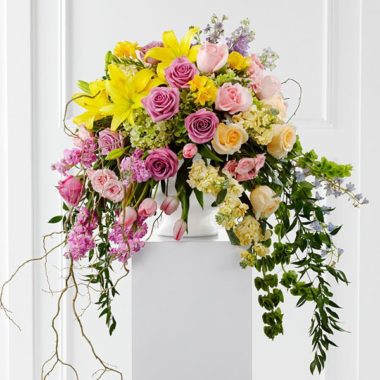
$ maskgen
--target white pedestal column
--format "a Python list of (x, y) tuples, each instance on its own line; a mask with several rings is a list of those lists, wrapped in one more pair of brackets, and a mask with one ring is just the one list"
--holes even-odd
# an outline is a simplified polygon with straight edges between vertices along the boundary
[(209, 241), (198, 238), (180, 242), (166, 241), (149, 243), (145, 249), (133, 258), (132, 287), (133, 380), (252, 380), (252, 278), (250, 270), (242, 270), (239, 265), (239, 249), (233, 247), (227, 242)]

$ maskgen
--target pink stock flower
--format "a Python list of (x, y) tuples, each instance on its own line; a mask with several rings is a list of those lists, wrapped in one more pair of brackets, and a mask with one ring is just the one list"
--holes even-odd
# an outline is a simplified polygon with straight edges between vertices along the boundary
[(83, 192), (83, 185), (81, 181), (76, 177), (72, 176), (68, 176), (67, 178), (62, 181), (59, 181), (58, 187), (57, 187), (59, 192), (62, 197), (69, 205), (74, 206), (78, 204)]
[(151, 216), (154, 215), (157, 209), (157, 204), (155, 200), (151, 198), (145, 198), (141, 203), (138, 209), (138, 215), (146, 218)]
[(217, 44), (206, 42), (200, 47), (197, 57), (197, 66), (200, 71), (206, 73), (210, 73), (215, 72), (219, 70), (227, 63), (228, 57), (228, 46), (225, 44)]
[(173, 228), (173, 238), (178, 241), (181, 240), (186, 230), (187, 226), (186, 222), (181, 219), (180, 219), (176, 221)]
[(148, 156), (145, 161), (146, 168), (150, 173), (154, 180), (158, 181), (172, 177), (176, 174), (178, 169), (179, 163), (177, 155), (172, 151), (168, 148), (159, 148), (150, 152)]
[(191, 140), (196, 143), (202, 144), (210, 141), (213, 139), (219, 120), (215, 113), (202, 108), (194, 113), (188, 115), (185, 119), (185, 127)]
[(156, 122), (169, 119), (173, 116), (179, 112), (180, 94), (178, 88), (162, 87), (154, 87), (150, 92), (148, 96), (142, 99), (142, 103), (148, 113), (151, 117), (154, 122)]
[(95, 213), (91, 213), (86, 207), (82, 207), (79, 211), (77, 218), (73, 227), (69, 232), (67, 241), (68, 251), (65, 255), (67, 257), (71, 257), (75, 261), (77, 261), (86, 255), (89, 251), (95, 247), (95, 243), (93, 237), (93, 231), (98, 227), (98, 221), (97, 217)]
[(110, 152), (115, 149), (120, 148), (123, 146), (123, 142), (121, 134), (118, 132), (112, 131), (111, 129), (107, 128), (99, 132), (98, 144), (102, 155), (106, 155)]
[(133, 224), (137, 219), (137, 214), (136, 210), (132, 207), (128, 206), (120, 213), (118, 221), (119, 221), (119, 224), (126, 226), (124, 227), (129, 227), (133, 225)]
[(236, 180), (241, 181), (245, 181), (254, 179), (258, 174), (261, 169), (265, 163), (265, 154), (259, 154), (253, 158), (243, 158), (237, 162), (236, 160), (232, 160), (227, 162), (224, 168), (227, 172), (231, 174)]
[(115, 203), (117, 203), (123, 200), (124, 196), (124, 187), (122, 183), (118, 180), (113, 179), (109, 179), (105, 184), (103, 189), (102, 196), (109, 200), (110, 200)]
[(188, 82), (191, 81), (198, 72), (196, 66), (192, 63), (185, 57), (181, 57), (175, 59), (168, 68), (165, 69), (165, 76), (168, 83), (171, 87), (182, 88), (188, 88), (189, 86)]
[(228, 83), (224, 83), (218, 90), (217, 97), (215, 103), (215, 107), (217, 110), (229, 112), (230, 114), (234, 114), (238, 112), (243, 112), (247, 110), (252, 104), (253, 99), (251, 94), (249, 90), (238, 83), (234, 84)]
[(174, 213), (177, 209), (179, 205), (179, 201), (178, 197), (174, 196), (166, 196), (160, 207), (161, 211), (163, 211), (166, 215), (170, 215)]
[(146, 167), (145, 161), (142, 159), (143, 151), (140, 149), (136, 149), (131, 156), (123, 158), (120, 165), (124, 176), (124, 180), (123, 182), (127, 185), (133, 182), (139, 182), (137, 183), (146, 182), (150, 178), (150, 174)]
[(251, 81), (251, 86), (252, 90), (256, 93), (260, 90), (263, 77), (264, 73), (264, 66), (261, 62), (259, 58), (256, 54), (252, 54), (250, 64), (247, 70), (247, 72)]
[(188, 159), (192, 158), (198, 153), (198, 149), (196, 144), (192, 143), (187, 143), (183, 148), (183, 157)]
[(268, 75), (263, 78), (261, 82), (260, 89), (257, 93), (257, 96), (261, 99), (268, 99), (275, 95), (280, 94), (281, 94), (281, 83), (276, 77), (271, 75)]

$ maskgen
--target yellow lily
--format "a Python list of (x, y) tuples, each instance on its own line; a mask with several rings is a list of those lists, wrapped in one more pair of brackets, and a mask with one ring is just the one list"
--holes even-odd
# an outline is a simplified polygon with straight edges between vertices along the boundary
[(147, 51), (144, 58), (152, 58), (160, 61), (157, 67), (157, 73), (159, 77), (163, 79), (165, 78), (165, 74), (164, 70), (171, 64), (174, 59), (181, 57), (187, 57), (191, 62), (195, 62), (196, 60), (200, 45), (191, 46), (191, 43), (194, 37), (199, 30), (197, 27), (191, 27), (186, 33), (183, 39), (179, 42), (174, 32), (172, 31), (164, 31), (162, 38), (164, 47), (155, 47)]
[(109, 103), (108, 96), (105, 89), (105, 85), (103, 80), (96, 80), (96, 81), (89, 83), (89, 93), (80, 93), (74, 94), (72, 99), (79, 105), (87, 110), (87, 111), (77, 116), (73, 120), (73, 122), (79, 125), (84, 124), (88, 130), (93, 128), (94, 121), (104, 118), (106, 116), (100, 109), (104, 106)]
[(113, 102), (101, 108), (101, 111), (109, 115), (113, 115), (111, 126), (111, 130), (117, 130), (120, 124), (126, 121), (133, 125), (134, 123), (134, 111), (142, 106), (141, 100), (146, 97), (152, 88), (164, 83), (162, 80), (156, 77), (153, 71), (149, 69), (143, 69), (134, 74), (127, 74), (120, 69), (117, 65), (111, 64), (108, 68), (110, 79), (106, 81), (105, 85), (108, 93), (112, 101)]

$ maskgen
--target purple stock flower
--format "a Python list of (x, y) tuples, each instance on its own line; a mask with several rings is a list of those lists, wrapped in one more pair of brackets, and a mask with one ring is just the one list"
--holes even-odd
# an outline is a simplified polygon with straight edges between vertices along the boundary
[(140, 183), (142, 182), (146, 182), (151, 176), (149, 172), (146, 167), (145, 161), (141, 159), (143, 152), (141, 149), (136, 149), (130, 157), (125, 157), (121, 162), (121, 168), (123, 172), (124, 172), (126, 176), (124, 184), (127, 185), (131, 182), (136, 182)]
[(169, 119), (173, 116), (179, 112), (180, 94), (178, 88), (160, 87), (156, 87), (151, 90), (148, 96), (142, 99), (142, 103), (154, 122), (156, 122)]

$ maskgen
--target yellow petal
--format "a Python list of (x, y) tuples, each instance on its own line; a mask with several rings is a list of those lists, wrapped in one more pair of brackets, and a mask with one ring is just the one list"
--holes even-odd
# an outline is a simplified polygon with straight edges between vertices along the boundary
[(138, 93), (144, 90), (147, 86), (149, 82), (152, 78), (154, 76), (154, 72), (152, 70), (148, 69), (144, 69), (138, 72), (137, 72), (133, 78), (133, 82), (135, 90)]
[(151, 49), (145, 54), (145, 59), (149, 57), (155, 59), (159, 61), (162, 61), (173, 60), (175, 57), (174, 53), (169, 48), (161, 47), (155, 47)]
[(123, 71), (118, 67), (114, 64), (110, 64), (108, 67), (108, 70), (111, 81), (114, 85), (114, 86), (121, 87), (125, 86), (125, 85), (127, 81), (127, 77)]
[(188, 58), (191, 62), (195, 62), (197, 60), (197, 56), (200, 48), (200, 45), (195, 45), (191, 47), (190, 50), (188, 54)]
[(180, 53), (179, 48), (179, 44), (176, 36), (174, 32), (175, 31), (170, 30), (172, 31), (167, 31), (163, 32), (163, 34), (162, 38), (164, 46), (170, 49), (174, 52), (175, 56), (179, 56)]
[(89, 112), (84, 112), (83, 114), (76, 116), (73, 120), (74, 123), (78, 125), (82, 125), (83, 124), (85, 125), (87, 129), (93, 129), (93, 124), (95, 119), (95, 115), (93, 113)]
[(171, 62), (169, 61), (165, 61), (167, 62), (162, 62), (157, 65), (157, 74), (160, 79), (165, 80), (165, 69), (169, 66)]
[(124, 122), (129, 116), (131, 112), (129, 109), (125, 110), (126, 109), (122, 110), (119, 108), (118, 108), (113, 116), (113, 118), (111, 124), (111, 130), (116, 131), (122, 122)]
[(146, 91), (143, 91), (148, 93), (152, 88), (157, 87), (161, 85), (166, 83), (165, 81), (161, 79), (156, 77), (157, 78), (155, 78), (149, 82), (148, 86), (146, 87)]
[(195, 27), (193, 27), (188, 30), (183, 38), (180, 43), (180, 55), (185, 56), (187, 56), (190, 48), (191, 43), (194, 37), (199, 30), (199, 28)]

